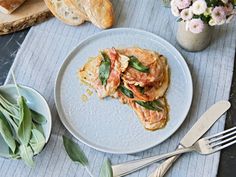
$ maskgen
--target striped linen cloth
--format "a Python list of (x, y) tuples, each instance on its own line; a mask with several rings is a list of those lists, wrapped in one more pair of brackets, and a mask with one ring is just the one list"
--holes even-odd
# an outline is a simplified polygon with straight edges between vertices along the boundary
[[(172, 16), (169, 8), (164, 8), (160, 0), (113, 0), (116, 19), (116, 23), (114, 27), (129, 27), (141, 29), (151, 32), (162, 37), (171, 43), (182, 53), (186, 60), (191, 71), (194, 85), (194, 96), (192, 106), (187, 118), (176, 133), (163, 143), (155, 147), (144, 152), (131, 155), (114, 155), (99, 152), (79, 142), (90, 162), (90, 168), (95, 177), (99, 176), (100, 168), (105, 158), (110, 158), (113, 164), (124, 162), (128, 160), (143, 158), (151, 155), (165, 153), (174, 150), (177, 146), (179, 141), (192, 126), (206, 109), (219, 100), (228, 99), (229, 95), (232, 77), (234, 60), (236, 35), (236, 21), (230, 24), (219, 27), (214, 30), (212, 43), (205, 51), (194, 53), (186, 52), (177, 45), (175, 38), (175, 32), (177, 24), (176, 19)], [(62, 141), (61, 135), (68, 133), (60, 121), (55, 106), (53, 95), (54, 84), (57, 73), (67, 54), (82, 40), (100, 31), (99, 29), (89, 23), (84, 24), (78, 27), (67, 26), (54, 18), (42, 24), (31, 28), (17, 55), (12, 68), (15, 73), (17, 81), (21, 84), (31, 86), (41, 92), (48, 102), (52, 111), (53, 123), (51, 138), (43, 152), (35, 158), (36, 166), (32, 169), (28, 167), (21, 161), (17, 161), (0, 158), (0, 166), (1, 176), (6, 177), (26, 177), (30, 176), (37, 177), (75, 177), (89, 177), (84, 169), (71, 161), (65, 152)], [(220, 152), (207, 156), (202, 156), (192, 153), (183, 156), (179, 159), (167, 174), (168, 177), (215, 177), (217, 173)], [(145, 177), (155, 170), (158, 164), (154, 164), (147, 168), (132, 174), (131, 177)], [(224, 116), (212, 127), (208, 134), (212, 134), (223, 130), (225, 121)], [(12, 83), (12, 79), (9, 74), (5, 84)]]

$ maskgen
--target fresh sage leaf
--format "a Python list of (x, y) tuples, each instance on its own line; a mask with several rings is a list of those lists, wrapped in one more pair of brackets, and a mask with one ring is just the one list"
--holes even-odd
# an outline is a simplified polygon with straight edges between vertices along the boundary
[(136, 103), (145, 108), (149, 110), (157, 111), (161, 111), (163, 110), (163, 106), (161, 102), (159, 100), (155, 100), (153, 101), (144, 102), (142, 101), (135, 101)]
[(5, 119), (6, 118), (1, 117), (1, 114), (0, 116), (0, 133), (3, 138), (13, 153), (14, 152), (15, 152), (16, 147), (16, 143), (12, 133), (11, 130), (11, 129), (8, 123)]
[(23, 144), (22, 143), (19, 147), (20, 152), (20, 156), (28, 166), (33, 167), (34, 164), (33, 159), (33, 155), (34, 155), (32, 150), (31, 147)]
[(119, 88), (122, 93), (126, 96), (130, 98), (134, 98), (133, 92), (125, 87), (124, 85), (120, 85)]
[(88, 160), (84, 153), (79, 146), (79, 145), (67, 137), (63, 135), (63, 143), (66, 151), (71, 160), (80, 164), (83, 166), (87, 166), (88, 164)]
[[(0, 94), (0, 104), (9, 112), (15, 115), (17, 115), (19, 111), (19, 107), (16, 105), (12, 103), (5, 98)], [(17, 116), (16, 117), (17, 119)]]
[(113, 177), (113, 173), (110, 160), (108, 159), (106, 159), (103, 163), (102, 168), (101, 166), (100, 177)]
[(22, 157), (20, 155), (19, 144), (17, 144), (16, 149), (14, 153), (10, 150), (9, 149), (10, 158), (15, 159), (19, 159)]
[(147, 73), (148, 71), (149, 73), (149, 68), (145, 66), (134, 56), (129, 56), (130, 60), (129, 61), (129, 66), (141, 72)]
[(99, 78), (102, 84), (102, 85), (106, 85), (107, 81), (108, 77), (109, 79), (110, 72), (111, 62), (109, 57), (105, 52), (101, 52), (101, 54), (103, 58), (103, 59), (100, 65), (99, 70)]
[(46, 142), (44, 135), (38, 130), (36, 129), (32, 129), (32, 136), (29, 143), (34, 153), (34, 155), (40, 153), (42, 150)]
[(17, 132), (18, 128), (18, 124), (15, 122), (14, 121), (11, 117), (9, 113), (3, 108), (2, 108), (0, 104), (0, 110), (1, 114), (3, 114), (6, 119), (11, 126), (12, 128), (13, 126), (14, 131)]
[(144, 91), (144, 87), (142, 87), (138, 85), (138, 86), (135, 87), (139, 89), (138, 90), (140, 91), (140, 93), (144, 94), (145, 90)]
[(29, 142), (31, 136), (32, 122), (31, 113), (29, 107), (27, 105), (25, 100), (23, 96), (21, 96), (18, 98), (18, 102), (20, 109), (20, 118), (19, 127), (17, 133), (18, 137), (20, 141), (23, 145), (27, 145)]
[(30, 109), (32, 117), (32, 121), (36, 123), (41, 125), (47, 123), (47, 121), (45, 117), (41, 114), (31, 109)]

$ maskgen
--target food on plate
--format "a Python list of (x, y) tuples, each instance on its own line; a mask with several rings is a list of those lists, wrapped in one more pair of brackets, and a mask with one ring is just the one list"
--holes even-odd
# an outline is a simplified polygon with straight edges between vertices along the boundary
[(164, 127), (168, 119), (168, 105), (165, 96), (166, 91), (169, 85), (169, 70), (166, 58), (156, 52), (144, 49), (132, 47), (133, 48), (117, 49), (114, 48), (110, 49), (106, 49), (100, 52), (99, 56), (90, 58), (86, 64), (78, 71), (78, 75), (81, 81), (87, 84), (95, 89), (101, 99), (102, 99), (108, 96), (119, 99), (124, 104), (128, 104), (136, 113), (144, 127), (149, 130), (156, 130)]
[(46, 4), (53, 14), (60, 20), (70, 25), (79, 25), (85, 22), (86, 21), (90, 21), (99, 28), (104, 29), (108, 28), (112, 26), (114, 21), (114, 16), (112, 4), (109, 0), (44, 0)]
[(5, 14), (10, 14), (15, 10), (22, 4), (23, 4), (25, 0), (0, 0), (0, 12), (4, 13)]

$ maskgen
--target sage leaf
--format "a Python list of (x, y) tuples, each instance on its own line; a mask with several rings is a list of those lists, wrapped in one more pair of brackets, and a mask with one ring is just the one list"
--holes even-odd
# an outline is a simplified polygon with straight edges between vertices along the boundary
[(21, 96), (18, 98), (18, 102), (20, 109), (20, 118), (19, 127), (17, 133), (18, 137), (20, 141), (23, 145), (27, 145), (29, 142), (31, 136), (32, 122), (31, 113), (29, 107), (27, 105), (23, 96)]
[(34, 155), (32, 150), (31, 147), (23, 144), (22, 143), (19, 147), (20, 152), (20, 156), (28, 166), (33, 167), (34, 164), (33, 159), (33, 155)]
[(147, 73), (148, 71), (149, 73), (149, 68), (145, 66), (134, 56), (129, 56), (130, 60), (129, 61), (129, 66), (141, 72)]
[(88, 164), (88, 160), (84, 153), (81, 149), (78, 144), (77, 144), (73, 141), (67, 137), (63, 135), (63, 143), (66, 151), (71, 160), (80, 164), (83, 166), (87, 166)]
[(161, 111), (163, 110), (163, 106), (161, 102), (159, 100), (155, 100), (153, 101), (144, 102), (142, 101), (135, 101), (136, 103), (145, 108), (149, 110), (157, 111)]
[(41, 124), (46, 124), (47, 122), (46, 118), (41, 114), (31, 109), (30, 109), (32, 117), (32, 121), (38, 124), (43, 125)]
[(0, 115), (0, 133), (7, 144), (13, 153), (14, 152), (15, 152), (16, 147), (16, 143), (12, 133), (11, 130), (11, 129), (7, 121)]
[(110, 72), (111, 62), (109, 57), (105, 52), (101, 52), (101, 54), (103, 58), (103, 59), (100, 65), (99, 70), (99, 78), (102, 84), (102, 85), (106, 85), (107, 81), (108, 77), (109, 79)]
[(15, 152), (9, 151), (10, 158), (15, 159), (20, 159), (21, 158), (19, 148), (19, 144), (17, 144)]
[(102, 168), (101, 166), (100, 177), (113, 177), (113, 173), (110, 160), (108, 159), (106, 159), (103, 163)]
[(138, 86), (135, 87), (140, 91), (140, 93), (144, 94), (145, 90), (144, 87), (142, 87), (138, 85)]
[(124, 85), (120, 85), (119, 88), (122, 93), (126, 96), (130, 98), (134, 98), (133, 92), (125, 87)]
[(5, 109), (0, 106), (0, 111), (3, 116), (4, 114), (4, 116), (8, 122), (11, 126), (12, 128), (13, 126), (13, 128), (16, 133), (18, 129), (18, 127), (17, 123), (13, 121), (13, 120), (9, 114)]
[(29, 143), (34, 153), (34, 155), (40, 153), (42, 150), (46, 142), (44, 135), (38, 130), (36, 129), (32, 129), (32, 136)]

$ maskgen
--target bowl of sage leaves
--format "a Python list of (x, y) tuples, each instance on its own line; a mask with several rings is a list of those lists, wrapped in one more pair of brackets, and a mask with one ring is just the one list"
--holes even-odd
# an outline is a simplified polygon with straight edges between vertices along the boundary
[(29, 87), (21, 85), (15, 84), (10, 84), (6, 85), (0, 86), (0, 157), (14, 159), (20, 159), (24, 161), (28, 166), (33, 167), (34, 165), (33, 157), (41, 152), (48, 141), (50, 136), (52, 120), (51, 119), (51, 113), (48, 105), (45, 99), (35, 90)]

